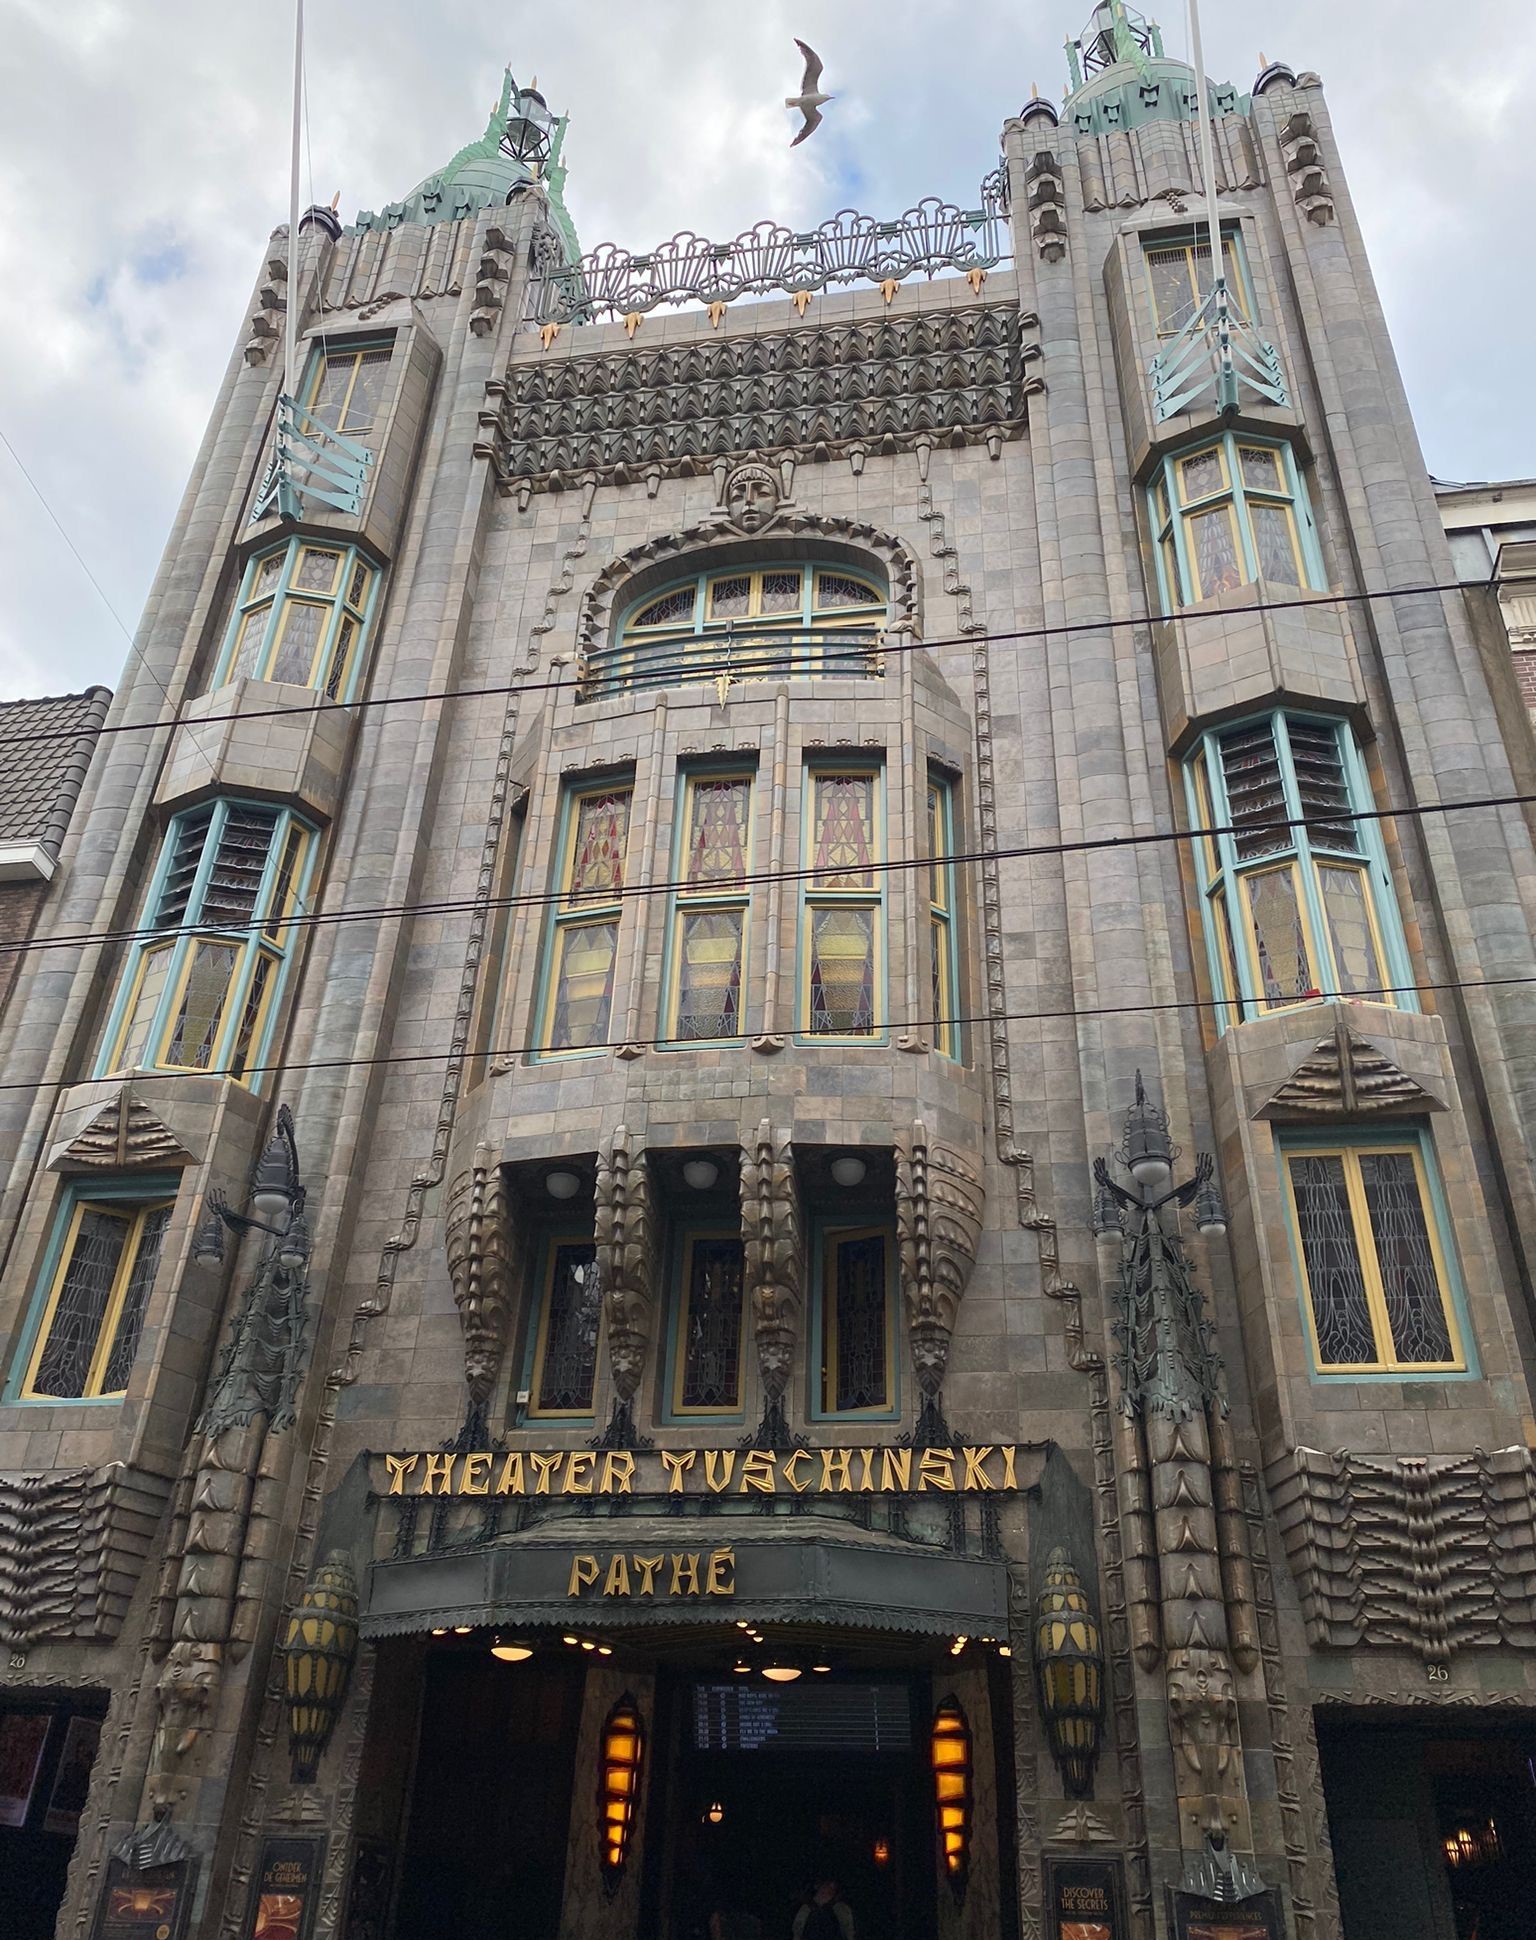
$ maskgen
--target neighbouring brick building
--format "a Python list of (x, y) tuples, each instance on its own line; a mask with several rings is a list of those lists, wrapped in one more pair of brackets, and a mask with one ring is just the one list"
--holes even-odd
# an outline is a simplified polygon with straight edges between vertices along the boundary
[[(1502, 732), (1508, 710), (1459, 592), (1449, 550), (1409, 417), (1317, 76), (1282, 65), (1209, 93), (1223, 273), (1212, 286), (1193, 73), (1116, 0), (1070, 46), (1071, 92), (1012, 117), (973, 205), (583, 255), (562, 204), (564, 124), (510, 78), (485, 134), (389, 209), (274, 236), (157, 583), (37, 931), (86, 939), (26, 960), (1, 1028), (0, 1291), (0, 1882), (14, 1935), (574, 1940), (789, 1930), (801, 1887), (837, 1878), (866, 1936), (1048, 1940), (1492, 1940), (1531, 1899), (1536, 1647), (1530, 1256), (1536, 1239), (1536, 854)], [(289, 303), (302, 335), (292, 398), (278, 351)]]

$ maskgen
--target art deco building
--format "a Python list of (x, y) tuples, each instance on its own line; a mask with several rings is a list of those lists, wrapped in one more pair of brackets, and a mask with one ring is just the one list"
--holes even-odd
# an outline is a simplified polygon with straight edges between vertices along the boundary
[[(1530, 1258), (1536, 1250), (1536, 858), (1477, 641), (1454, 579), (1316, 74), (1269, 64), (1248, 91), (1209, 86), (1222, 275), (1204, 239), (1195, 74), (1115, 0), (1071, 48), (1071, 90), (978, 137), (970, 203), (583, 255), (562, 205), (564, 123), (511, 79), (484, 136), (386, 210), (274, 236), (38, 930), (0, 1029), (4, 1276), (0, 1284), (0, 1882), (8, 1937), (564, 1940), (788, 1931), (803, 1888), (835, 1877), (864, 1935), (947, 1940), (1424, 1940), (1505, 1933), (1531, 1890), (1536, 1633)], [(279, 396), (289, 306), (302, 333), (295, 396)]]

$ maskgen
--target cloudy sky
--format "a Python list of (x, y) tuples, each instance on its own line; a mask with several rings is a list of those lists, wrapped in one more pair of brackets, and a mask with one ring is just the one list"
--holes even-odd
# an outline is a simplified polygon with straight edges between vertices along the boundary
[[(25, 464), (124, 625), (134, 628), (270, 231), (285, 215), (291, 4), (245, 7), (200, 0), (0, 0), (0, 432), (17, 455), (0, 446), (0, 698), (114, 682), (127, 649), (121, 629), (17, 469)], [(585, 247), (610, 239), (638, 249), (686, 227), (725, 238), (765, 216), (807, 225), (845, 205), (893, 215), (927, 192), (966, 202), (995, 158), (999, 127), (1038, 84), (1059, 99), (1064, 35), (1082, 29), (1086, 0), (545, 0), (309, 0), (309, 201), (340, 193), (343, 216), (395, 199), (481, 130), (507, 60), (570, 116), (567, 200)], [(1536, 475), (1536, 397), (1529, 380), (1536, 278), (1530, 250), (1530, 104), (1536, 93), (1536, 24), (1517, 0), (1285, 0), (1206, 0), (1205, 37), (1211, 74), (1247, 88), (1261, 51), (1322, 73), (1431, 471), (1456, 479)], [(782, 97), (798, 81), (792, 34), (818, 46), (839, 100), (814, 140), (790, 154)], [(1183, 48), (1182, 6), (1169, 7), (1169, 52)]]

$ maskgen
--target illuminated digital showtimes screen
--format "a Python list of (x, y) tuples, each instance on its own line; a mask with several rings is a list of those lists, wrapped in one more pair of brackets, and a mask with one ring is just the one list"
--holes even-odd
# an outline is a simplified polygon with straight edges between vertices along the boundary
[(699, 1684), (693, 1690), (694, 1745), (698, 1750), (729, 1751), (831, 1749), (874, 1751), (909, 1750), (912, 1744), (910, 1698), (904, 1685), (867, 1682), (828, 1683), (820, 1681), (785, 1685)]

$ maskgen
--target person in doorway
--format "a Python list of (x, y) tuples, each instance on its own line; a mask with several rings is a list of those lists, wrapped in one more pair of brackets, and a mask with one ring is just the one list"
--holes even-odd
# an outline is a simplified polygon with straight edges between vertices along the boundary
[(761, 1940), (762, 1928), (760, 1920), (725, 1899), (718, 1899), (709, 1919), (708, 1928), (709, 1940)]
[(828, 1876), (819, 1881), (806, 1902), (796, 1914), (792, 1929), (793, 1940), (856, 1940), (854, 1916), (851, 1909), (841, 1895), (840, 1887), (835, 1878)]

